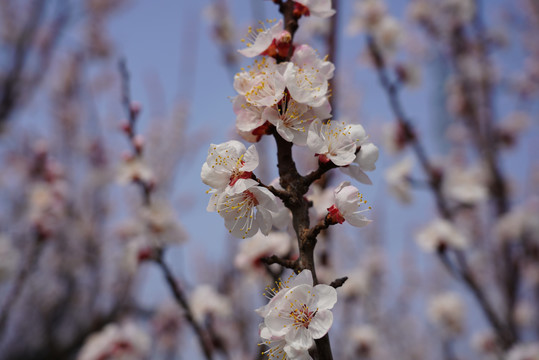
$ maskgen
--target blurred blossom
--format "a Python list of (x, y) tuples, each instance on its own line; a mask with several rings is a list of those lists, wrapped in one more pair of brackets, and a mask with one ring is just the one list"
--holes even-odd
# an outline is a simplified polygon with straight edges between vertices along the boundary
[(524, 300), (518, 302), (515, 307), (513, 316), (516, 323), (517, 324), (522, 327), (527, 327), (531, 326), (535, 323), (536, 315), (536, 311), (534, 305), (528, 301)]
[(128, 220), (118, 226), (117, 233), (122, 240), (126, 241), (126, 247), (123, 255), (123, 262), (125, 269), (134, 274), (140, 262), (152, 258), (156, 249), (179, 244), (186, 241), (188, 236), (178, 219), (178, 216), (168, 202), (158, 199), (154, 199), (150, 204), (139, 208), (133, 219)]
[(498, 131), (497, 135), (498, 137), (498, 141), (504, 146), (509, 148), (517, 144), (518, 137), (521, 135), (531, 126), (532, 122), (529, 115), (526, 113), (517, 111), (510, 114), (498, 125)]
[(412, 201), (411, 186), (411, 174), (413, 166), (413, 159), (410, 157), (404, 157), (402, 160), (388, 168), (385, 173), (385, 178), (391, 193), (399, 200), (404, 203), (409, 203)]
[(425, 251), (430, 252), (442, 251), (446, 249), (463, 250), (468, 246), (468, 242), (465, 236), (449, 221), (441, 219), (436, 219), (418, 233), (416, 237), (417, 244)]
[(0, 233), (0, 284), (5, 281), (11, 278), (14, 274), (18, 265), (19, 261), (20, 255), (18, 251), (12, 244), (11, 239), (4, 235)]
[(232, 313), (232, 309), (230, 301), (224, 294), (220, 294), (213, 286), (204, 284), (206, 285), (200, 285), (195, 288), (191, 294), (190, 299), (191, 308), (196, 321), (203, 322), (207, 316), (216, 317), (229, 317)]
[(390, 123), (385, 123), (383, 126), (383, 144), (385, 149), (388, 153), (393, 155), (398, 153), (404, 149), (408, 141), (406, 130), (402, 123), (398, 122), (392, 122)]
[(475, 14), (476, 6), (474, 0), (443, 0), (441, 3), (442, 7), (442, 11), (450, 16), (457, 25), (461, 25), (470, 22)]
[(311, 192), (307, 197), (313, 204), (310, 211), (314, 223), (324, 218), (327, 214), (327, 209), (333, 204), (334, 198), (334, 194), (333, 189), (328, 187), (324, 188), (315, 183), (311, 188)]
[(539, 244), (539, 221), (537, 220), (539, 217), (539, 199), (535, 198), (522, 205), (513, 209), (499, 218), (495, 227), (495, 232), (499, 240), (506, 242), (511, 241), (520, 242), (525, 239), (529, 239)]
[(513, 347), (507, 354), (506, 360), (539, 360), (539, 343), (534, 343), (518, 344)]
[(460, 166), (447, 166), (444, 172), (442, 187), (443, 193), (450, 199), (456, 202), (467, 205), (476, 205), (481, 202), (486, 200), (488, 196), (487, 180), (485, 170), (479, 166), (464, 168)]
[(386, 58), (391, 56), (397, 51), (397, 47), (400, 43), (402, 41), (404, 32), (402, 27), (398, 20), (390, 16), (386, 16), (380, 22), (373, 30), (373, 36), (374, 40), (379, 47), (383, 54), (385, 59)]
[(127, 322), (121, 325), (115, 324), (107, 325), (101, 332), (91, 335), (87, 340), (77, 358), (79, 360), (100, 360), (104, 359), (113, 360), (144, 360), (148, 358), (150, 350), (151, 341), (149, 337), (145, 332), (132, 322)]
[(407, 11), (409, 18), (419, 23), (425, 23), (429, 22), (431, 18), (434, 14), (434, 10), (432, 4), (429, 0), (413, 0), (408, 3)]
[(148, 166), (140, 157), (136, 156), (125, 156), (119, 168), (117, 177), (118, 181), (122, 184), (128, 184), (137, 181), (141, 181), (146, 184), (150, 184), (154, 182), (155, 178), (153, 172)]
[(177, 303), (171, 300), (169, 300), (162, 303), (158, 308), (152, 320), (152, 326), (158, 342), (160, 346), (167, 350), (171, 350), (178, 346), (179, 338), (182, 327), (183, 315)]
[(400, 81), (405, 85), (413, 89), (418, 88), (421, 84), (421, 73), (419, 67), (414, 64), (410, 62), (402, 63), (397, 65), (396, 70), (397, 75)]
[(481, 354), (485, 354), (486, 355), (491, 354), (495, 354), (498, 350), (498, 346), (496, 336), (490, 331), (482, 331), (475, 333), (472, 337), (472, 346), (475, 350)]
[(291, 244), (293, 240), (288, 233), (272, 231), (266, 236), (260, 233), (258, 233), (254, 236), (241, 242), (239, 247), (239, 251), (236, 256), (234, 262), (235, 266), (239, 269), (245, 271), (246, 274), (255, 274), (265, 270), (261, 262), (261, 258), (275, 255), (282, 257), (288, 254), (291, 248)]
[(382, 0), (356, 0), (354, 7), (354, 14), (348, 26), (348, 33), (351, 35), (355, 35), (363, 31), (372, 31), (377, 26), (378, 26), (387, 13), (387, 8), (385, 2)]
[(341, 292), (347, 297), (364, 297), (370, 294), (372, 283), (371, 275), (369, 271), (363, 267), (359, 267), (348, 274), (348, 279), (342, 287)]
[(446, 336), (452, 337), (463, 332), (464, 328), (464, 305), (459, 295), (451, 292), (441, 294), (437, 295), (430, 299), (428, 306), (427, 313), (430, 320), (433, 324), (439, 327)]
[(365, 359), (370, 359), (375, 355), (377, 346), (379, 341), (378, 333), (375, 328), (369, 325), (362, 325), (362, 326), (351, 329), (349, 333), (349, 338), (352, 343), (355, 350), (355, 355)]

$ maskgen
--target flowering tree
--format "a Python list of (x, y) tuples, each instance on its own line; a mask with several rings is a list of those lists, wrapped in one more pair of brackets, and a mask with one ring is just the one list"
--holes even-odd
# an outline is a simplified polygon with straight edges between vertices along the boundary
[[(251, 2), (255, 18), (268, 10), (280, 16), (247, 28), (247, 36), (241, 41), (234, 28), (246, 11), (234, 1), (214, 0), (204, 11), (227, 71), (232, 97), (225, 116), (190, 104), (199, 102), (195, 84), (203, 81), (193, 64), (216, 60), (196, 52), (193, 19), (184, 19), (187, 44), (179, 51), (191, 66), (179, 66), (192, 74), (182, 79), (189, 95), (176, 102), (172, 111), (166, 111), (159, 81), (148, 81), (150, 101), (139, 101), (137, 55), (124, 56), (108, 35), (106, 26), (124, 5), (144, 2), (117, 0), (86, 0), (79, 3), (0, 0), (0, 60), (6, 65), (0, 73), (0, 207), (0, 352), (5, 359), (143, 360), (148, 359), (432, 359), (531, 360), (539, 357), (539, 223), (536, 144), (539, 6), (530, 0), (507, 3), (472, 0), (413, 0), (398, 3), (381, 0), (280, 0)], [(204, 105), (216, 100), (208, 89), (217, 86), (219, 66), (204, 66), (212, 81), (204, 86)], [(185, 122), (209, 111), (221, 124), (205, 118), (198, 134)], [(194, 194), (196, 186), (207, 188), (207, 215)], [(217, 220), (227, 239), (204, 236)], [(232, 128), (224, 142), (209, 145), (219, 129)], [(51, 114), (35, 116), (35, 109), (49, 108)], [(194, 183), (188, 181), (190, 162), (194, 163)], [(349, 38), (338, 36), (344, 27)], [(226, 99), (224, 90), (215, 97)]]

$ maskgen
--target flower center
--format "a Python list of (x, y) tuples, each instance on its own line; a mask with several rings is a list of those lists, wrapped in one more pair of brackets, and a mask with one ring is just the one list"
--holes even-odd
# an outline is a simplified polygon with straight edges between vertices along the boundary
[(302, 304), (299, 308), (297, 308), (292, 311), (291, 311), (289, 316), (294, 320), (294, 324), (293, 325), (297, 327), (305, 327), (307, 330), (309, 326), (311, 321), (315, 315), (316, 315), (317, 311), (309, 311), (309, 309), (307, 305), (306, 304)]

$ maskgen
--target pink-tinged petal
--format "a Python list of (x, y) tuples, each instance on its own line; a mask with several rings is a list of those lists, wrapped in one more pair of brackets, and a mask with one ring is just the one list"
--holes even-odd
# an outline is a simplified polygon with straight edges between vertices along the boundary
[(272, 338), (272, 336), (271, 332), (265, 324), (266, 323), (262, 323), (260, 324), (259, 325), (259, 336), (264, 339), (266, 339), (268, 340)]
[(334, 15), (336, 11), (331, 8), (331, 0), (296, 0), (296, 2), (300, 3), (308, 8), (311, 15), (316, 17), (325, 18), (330, 17)]
[(286, 332), (285, 338), (286, 342), (296, 349), (301, 350), (308, 350), (315, 343), (308, 329), (301, 327), (297, 328), (299, 329), (291, 329), (287, 334)]
[(369, 144), (362, 145), (360, 150), (357, 156), (355, 161), (363, 171), (372, 171), (376, 169), (376, 165), (375, 164), (378, 159), (379, 155), (379, 151), (377, 147), (371, 143), (367, 143)]
[(315, 117), (321, 120), (325, 120), (330, 118), (332, 109), (329, 100), (325, 99), (327, 100), (321, 105), (317, 107), (312, 107), (312, 111)]
[(302, 271), (292, 279), (289, 285), (291, 287), (293, 287), (304, 284), (312, 286), (313, 284), (313, 279), (312, 274), (310, 270), (307, 269)]
[(294, 138), (295, 134), (295, 132), (293, 131), (289, 128), (285, 126), (284, 127), (282, 123), (279, 123), (277, 126), (277, 131), (282, 138), (287, 141), (291, 143)]
[(272, 226), (272, 217), (270, 212), (264, 208), (262, 207), (257, 207), (256, 221), (260, 230), (264, 235), (268, 235), (271, 230)]
[(349, 128), (350, 138), (358, 144), (361, 145), (367, 139), (367, 135), (366, 132), (362, 126), (358, 124), (353, 124), (349, 126)]
[(327, 153), (328, 149), (323, 139), (320, 135), (322, 125), (320, 120), (314, 120), (311, 124), (308, 131), (307, 144), (310, 150), (318, 154), (323, 154)]
[(234, 185), (230, 187), (229, 187), (224, 191), (228, 194), (237, 194), (242, 193), (247, 190), (253, 187), (258, 185), (258, 182), (252, 179), (238, 179)]
[(244, 164), (241, 168), (241, 171), (250, 172), (256, 169), (259, 163), (259, 156), (255, 146), (251, 145), (246, 151), (243, 157)]
[(262, 119), (263, 117), (264, 121), (269, 121), (271, 124), (276, 125), (281, 121), (280, 115), (278, 111), (275, 107), (268, 107), (267, 109), (266, 107), (262, 114)]
[(250, 58), (257, 56), (263, 53), (271, 45), (272, 41), (278, 37), (282, 30), (283, 21), (281, 20), (270, 28), (257, 34), (255, 42), (249, 46), (243, 49), (239, 49), (238, 52), (243, 55)]
[(350, 164), (354, 161), (356, 157), (355, 152), (356, 147), (354, 143), (350, 143), (350, 144), (335, 151), (335, 154), (327, 154), (328, 158), (337, 166), (346, 166)]
[(320, 284), (314, 287), (314, 292), (317, 298), (317, 308), (320, 310), (333, 308), (333, 307), (337, 301), (337, 294), (336, 289), (328, 285)]
[(363, 227), (367, 225), (373, 221), (369, 219), (362, 215), (358, 213), (353, 213), (351, 214), (345, 214), (344, 216), (347, 222), (351, 225), (357, 227)]
[(304, 146), (307, 144), (308, 132), (301, 131), (298, 131), (294, 132), (294, 138), (292, 142), (296, 145), (300, 146)]
[(352, 177), (363, 184), (372, 185), (372, 182), (366, 173), (360, 169), (361, 168), (354, 163), (347, 167), (341, 167), (340, 170), (346, 174)]
[(285, 314), (280, 314), (279, 309), (272, 308), (266, 316), (264, 320), (265, 325), (267, 326), (273, 336), (283, 336), (287, 333), (292, 329), (293, 320)]
[(358, 210), (358, 203), (359, 199), (358, 195), (359, 193), (358, 189), (352, 186), (344, 186), (335, 196), (335, 203), (337, 207), (346, 218), (346, 213), (351, 213)]
[(330, 310), (319, 310), (310, 323), (308, 330), (313, 339), (318, 339), (324, 336), (329, 330), (333, 322), (333, 316)]
[(269, 210), (278, 210), (278, 209), (275, 196), (267, 189), (263, 187), (257, 186), (249, 189), (254, 195), (258, 201), (259, 205)]
[(288, 344), (283, 347), (283, 348), (287, 355), (289, 360), (313, 360), (313, 359), (309, 354), (308, 350), (302, 350), (296, 349), (290, 345)]
[(262, 116), (262, 112), (261, 108), (251, 104), (247, 104), (244, 109), (240, 110), (237, 114), (236, 121), (236, 126), (237, 130), (242, 131), (252, 131), (259, 127), (263, 125), (265, 121), (263, 120)]
[(214, 191), (211, 196), (208, 203), (207, 208), (206, 210), (209, 212), (213, 212), (217, 211), (217, 205), (219, 198), (221, 194), (215, 190), (212, 191)]

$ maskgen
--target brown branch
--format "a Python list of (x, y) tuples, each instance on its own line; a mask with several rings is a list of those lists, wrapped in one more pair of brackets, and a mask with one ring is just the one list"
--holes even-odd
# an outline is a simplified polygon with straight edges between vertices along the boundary
[(193, 329), (197, 337), (199, 344), (203, 351), (204, 355), (207, 360), (211, 360), (212, 356), (213, 350), (209, 336), (195, 319), (190, 306), (183, 292), (179, 286), (170, 269), (164, 260), (162, 250), (159, 250), (154, 259), (155, 263), (160, 267), (163, 272), (166, 281), (173, 294), (174, 298), (178, 304), (183, 309), (187, 320)]
[(299, 266), (299, 264), (298, 260), (284, 259), (281, 258), (275, 255), (271, 255), (273, 256), (262, 258), (261, 260), (264, 264), (268, 265), (277, 264), (282, 266), (283, 267), (291, 269), (295, 271), (296, 272), (298, 272), (302, 270)]
[(348, 279), (348, 277), (346, 275), (345, 277), (339, 278), (330, 283), (329, 286), (331, 286), (336, 289), (344, 285), (344, 284)]

